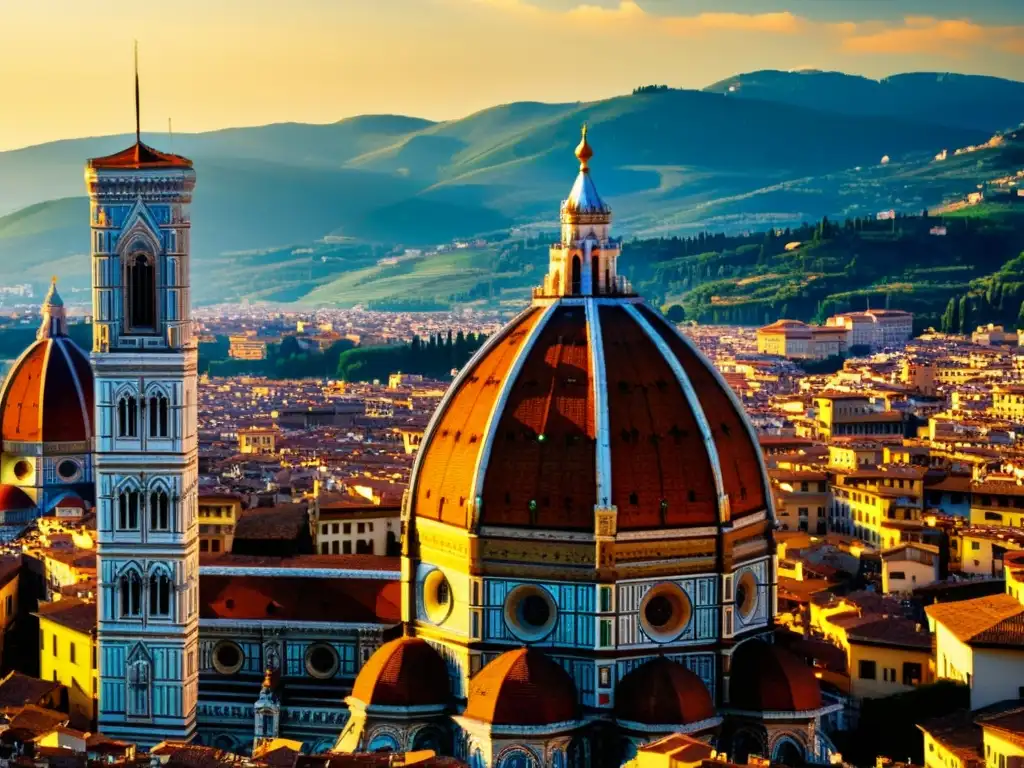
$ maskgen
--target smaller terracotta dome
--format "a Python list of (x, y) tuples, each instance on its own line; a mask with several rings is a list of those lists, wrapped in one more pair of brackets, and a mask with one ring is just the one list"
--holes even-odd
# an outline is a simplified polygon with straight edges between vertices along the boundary
[(733, 656), (730, 671), (730, 707), (740, 710), (762, 712), (768, 711), (801, 712), (818, 709), (822, 706), (821, 690), (812, 668), (786, 649), (757, 640), (750, 640), (739, 647)]
[(0, 486), (0, 511), (9, 511), (30, 509), (35, 507), (35, 503), (21, 488), (11, 485), (5, 484)]
[(471, 680), (465, 717), (496, 725), (547, 725), (578, 719), (579, 713), (576, 687), (570, 675), (563, 667), (539, 650), (525, 648), (503, 653), (488, 664)]
[(700, 677), (682, 665), (663, 657), (658, 657), (645, 663), (625, 676), (617, 686), (615, 698), (615, 714), (617, 719), (649, 725), (669, 725), (692, 724), (715, 717), (715, 708), (710, 694)]
[(447, 703), (450, 695), (450, 680), (445, 662), (435, 649), (420, 637), (400, 637), (381, 646), (364, 665), (358, 675), (352, 690), (352, 697), (367, 705), (402, 707), (443, 705)]

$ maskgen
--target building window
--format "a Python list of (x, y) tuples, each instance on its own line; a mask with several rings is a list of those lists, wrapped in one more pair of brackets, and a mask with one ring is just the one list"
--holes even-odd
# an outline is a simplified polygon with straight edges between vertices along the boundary
[(343, 554), (351, 554), (352, 550), (352, 544), (350, 540), (343, 541)]
[(162, 490), (151, 492), (149, 501), (150, 525), (150, 530), (161, 531), (166, 531), (170, 529), (169, 517), (170, 509), (170, 500), (168, 494)]
[(56, 659), (58, 656), (58, 641), (55, 633), (52, 637), (52, 654)]
[(133, 396), (124, 396), (119, 399), (118, 404), (117, 423), (118, 436), (124, 438), (135, 438), (138, 434), (137, 430), (138, 404), (137, 399)]
[(910, 686), (916, 686), (921, 684), (922, 680), (922, 666), (920, 663), (904, 662), (902, 670), (903, 684)]
[(859, 663), (859, 668), (858, 670), (860, 679), (872, 680), (876, 679), (876, 661), (861, 660)]
[(151, 575), (149, 582), (149, 612), (151, 616), (164, 617), (168, 617), (170, 613), (171, 580), (166, 573), (160, 573)]
[(150, 397), (148, 402), (149, 414), (149, 437), (169, 437), (169, 402), (167, 397), (162, 394), (157, 394)]
[(360, 534), (365, 532), (365, 527), (364, 523), (358, 523), (357, 526), (357, 533), (361, 533)]
[(141, 580), (136, 572), (132, 571), (121, 576), (119, 584), (121, 617), (141, 617)]
[[(351, 534), (351, 523), (343, 523), (343, 534)], [(337, 533), (338, 531), (337, 524), (334, 527), (334, 532)]]
[(210, 543), (212, 552), (216, 553), (220, 552), (220, 539), (213, 539)]
[(134, 490), (129, 490), (120, 492), (118, 499), (118, 528), (121, 530), (137, 530), (139, 526), (139, 515), (140, 493)]
[(154, 259), (148, 254), (138, 253), (130, 256), (127, 267), (126, 295), (127, 322), (130, 330), (155, 330), (156, 289), (155, 268)]
[(72, 664), (76, 663), (76, 647), (74, 642), (69, 642), (69, 659)]

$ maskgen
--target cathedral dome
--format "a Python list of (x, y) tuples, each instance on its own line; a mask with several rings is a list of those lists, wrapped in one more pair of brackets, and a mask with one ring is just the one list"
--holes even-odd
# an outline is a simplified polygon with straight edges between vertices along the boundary
[(822, 708), (821, 688), (812, 669), (789, 651), (759, 640), (751, 640), (739, 646), (733, 656), (730, 671), (730, 694), (729, 707), (743, 711), (758, 712), (776, 711), (783, 712), (804, 712)]
[(473, 360), (465, 366), (440, 405), (424, 437), (413, 476), (410, 497), (413, 515), (472, 530), (481, 525), (593, 532), (595, 507), (616, 506), (618, 531), (710, 526), (768, 510), (768, 487), (757, 440), (736, 398), (709, 361), (657, 311), (634, 297), (597, 301), (567, 297), (535, 304), (493, 336)]
[(465, 717), (493, 725), (526, 726), (541, 726), (575, 720), (579, 715), (576, 687), (571, 676), (563, 667), (539, 650), (522, 648), (503, 653), (485, 666), (470, 681), (468, 701), (464, 713)]
[(616, 688), (615, 705), (615, 715), (618, 720), (649, 725), (689, 725), (715, 717), (715, 707), (710, 694), (700, 677), (680, 664), (662, 656), (648, 661), (625, 676)]
[(88, 357), (68, 336), (63, 303), (53, 284), (43, 306), (43, 320), (36, 339), (13, 365), (0, 392), (0, 437), (6, 442), (85, 442), (92, 438), (93, 376)]
[(351, 696), (368, 706), (411, 707), (445, 705), (449, 699), (450, 683), (445, 662), (434, 648), (423, 639), (414, 637), (401, 637), (380, 646), (358, 673)]

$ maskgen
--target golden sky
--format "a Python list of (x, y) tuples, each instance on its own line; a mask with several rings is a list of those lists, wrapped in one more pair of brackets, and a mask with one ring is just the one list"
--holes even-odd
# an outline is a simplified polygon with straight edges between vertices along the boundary
[(698, 88), (744, 70), (809, 68), (834, 69), (876, 77), (914, 70), (972, 72), (1024, 79), (1024, 4), (1017, 0), (895, 0), (889, 4), (853, 0), (609, 0), (287, 0), (0, 0), (0, 150), (65, 138), (132, 131), (132, 40), (140, 42), (143, 130), (163, 131), (172, 116), (176, 133), (282, 121), (329, 122), (361, 113), (400, 113), (438, 119), (458, 117), (492, 105), (516, 100), (577, 101), (615, 95), (647, 82)]

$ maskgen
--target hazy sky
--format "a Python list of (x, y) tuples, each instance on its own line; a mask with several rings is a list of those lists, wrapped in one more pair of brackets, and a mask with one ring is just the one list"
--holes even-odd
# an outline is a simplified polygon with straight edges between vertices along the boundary
[(285, 121), (328, 122), (363, 113), (401, 113), (439, 119), (458, 117), (495, 104), (516, 100), (575, 101), (614, 95), (648, 82), (698, 88), (744, 70), (809, 68), (834, 69), (877, 77), (904, 71), (960, 71), (1024, 79), (1024, 0), (541, 0), (174, 0), (0, 0), (0, 150), (78, 136), (132, 131), (132, 39), (140, 41), (143, 130), (165, 130), (169, 116), (178, 132)]

